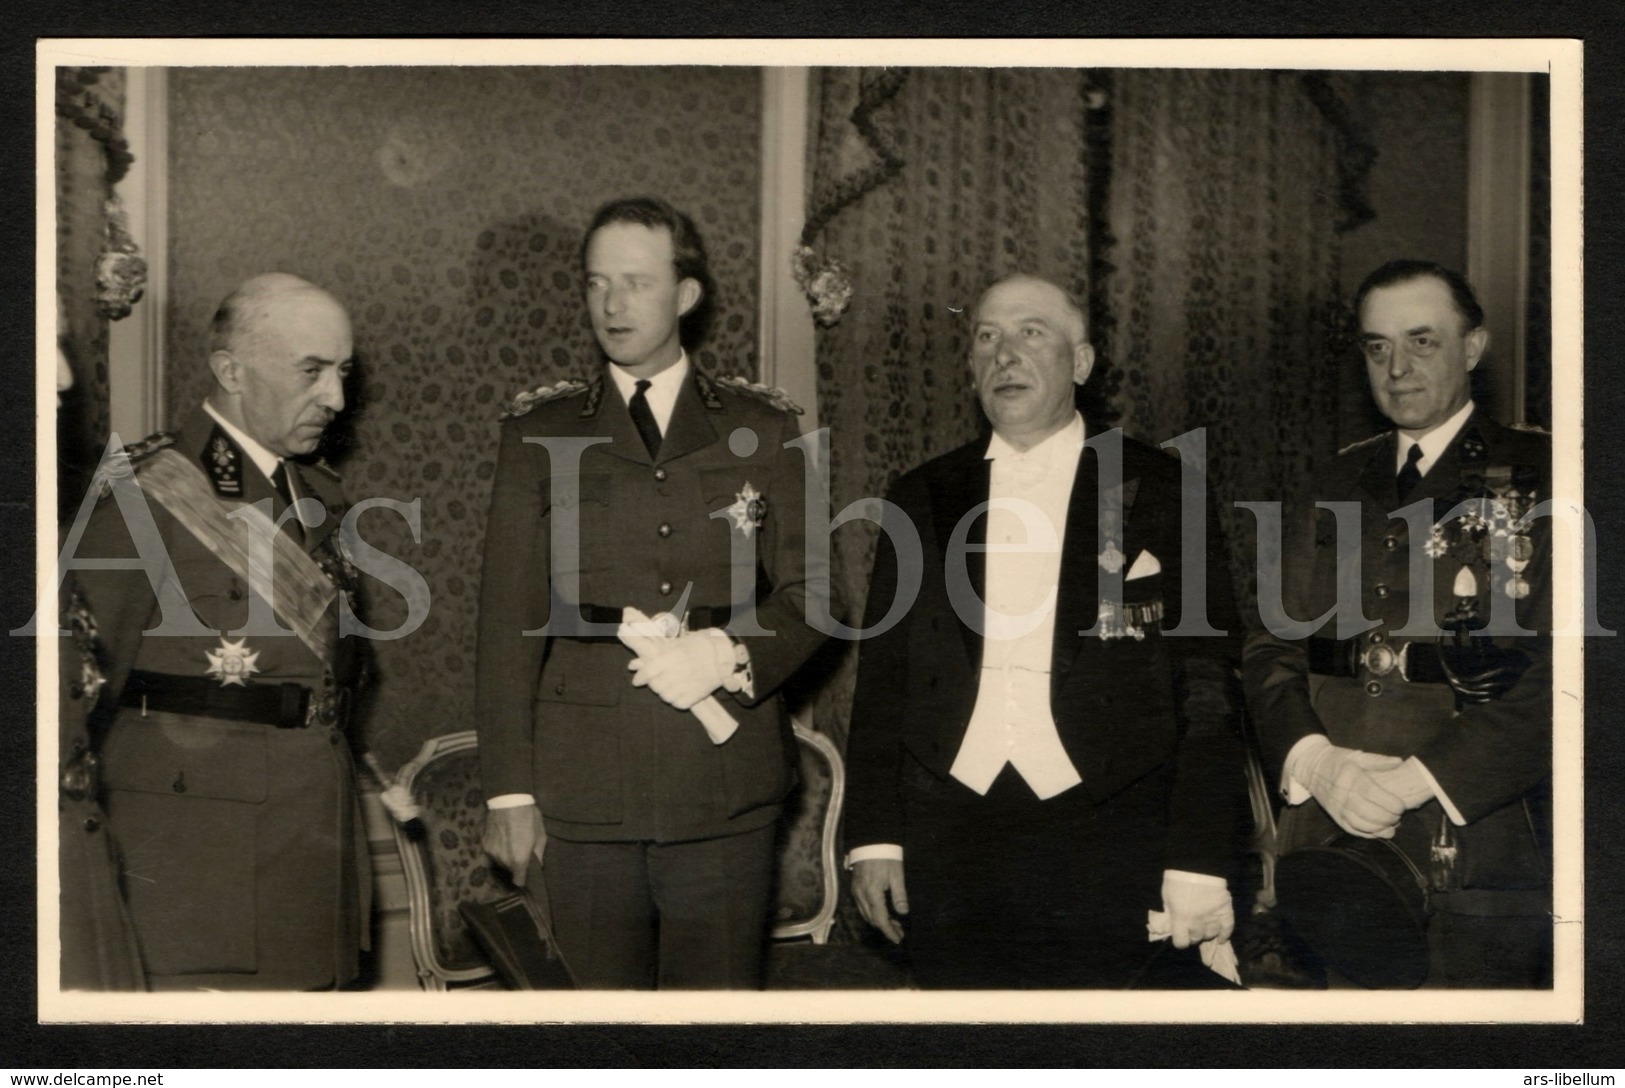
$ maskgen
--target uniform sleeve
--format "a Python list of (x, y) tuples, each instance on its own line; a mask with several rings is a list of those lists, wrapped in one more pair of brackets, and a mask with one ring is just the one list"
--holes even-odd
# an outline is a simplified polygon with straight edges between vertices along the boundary
[(829, 572), (826, 545), (817, 549), (818, 556), (809, 555), (806, 512), (808, 502), (823, 504), (827, 515), (827, 499), (816, 476), (809, 474), (808, 458), (800, 449), (784, 447), (800, 437), (794, 417), (784, 412), (774, 444), (771, 489), (766, 493), (779, 495), (761, 526), (758, 558), (769, 589), (757, 603), (757, 624), (772, 635), (740, 636), (750, 655), (753, 687), (734, 696), (748, 706), (770, 697), (803, 665), (827, 636), (808, 624), (808, 599), (813, 594), (828, 594), (831, 615), (841, 616), (841, 610)]
[[(152, 582), (143, 568), (97, 569), (71, 569), (65, 582), (65, 590), (77, 593), (96, 619), (107, 668), (99, 704), (104, 707), (116, 705), (141, 644), (144, 631), (159, 624), (158, 601)], [(97, 503), (71, 558), (136, 560), (141, 557), (117, 501), (110, 495)], [(175, 527), (172, 516), (159, 504), (146, 501), (162, 539), (168, 540)], [(61, 652), (72, 652), (72, 643), (64, 638)]]
[(543, 627), (548, 620), (550, 583), (550, 524), (545, 452), (540, 445), (525, 443), (519, 421), (503, 425), (486, 529), (477, 631), (475, 706), (483, 785), (487, 796), (532, 792), (533, 701), (548, 639), (522, 633)]
[[(1267, 629), (1258, 613), (1253, 614), (1243, 650), (1243, 681), (1247, 707), (1260, 750), (1267, 782), (1280, 782), (1287, 755), (1306, 735), (1326, 735), (1310, 699), (1307, 640), (1280, 638)], [(1311, 610), (1310, 591), (1314, 568), (1314, 510), (1302, 510), (1286, 528), (1281, 559), (1277, 566), (1282, 578), (1281, 601), (1288, 615), (1299, 620), (1320, 613)], [(1261, 573), (1269, 561), (1267, 556), (1261, 559)]]

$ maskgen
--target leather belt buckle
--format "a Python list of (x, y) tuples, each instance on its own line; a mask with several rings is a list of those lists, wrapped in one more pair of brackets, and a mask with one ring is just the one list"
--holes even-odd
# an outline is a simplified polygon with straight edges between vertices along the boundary
[(338, 711), (340, 701), (338, 693), (324, 691), (319, 694), (311, 692), (304, 718), (298, 727), (322, 726), (333, 727), (337, 725), (339, 716)]
[(1411, 643), (1402, 643), (1397, 648), (1390, 642), (1381, 642), (1368, 645), (1361, 655), (1359, 664), (1374, 677), (1385, 677), (1397, 671), (1402, 680), (1409, 681), (1408, 670), (1408, 651)]

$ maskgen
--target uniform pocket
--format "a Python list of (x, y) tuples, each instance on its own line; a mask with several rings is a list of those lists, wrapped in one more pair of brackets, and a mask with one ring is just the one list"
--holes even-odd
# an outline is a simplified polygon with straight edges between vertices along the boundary
[(553, 644), (537, 688), (537, 703), (609, 707), (618, 705), (631, 683), (631, 673), (627, 668), (632, 656), (619, 645), (584, 643), (558, 638)]
[(268, 789), (265, 739), (260, 729), (160, 713), (143, 718), (126, 710), (111, 730), (103, 752), (109, 822), (119, 837), (124, 853), (123, 884), (147, 971), (153, 975), (252, 972), (258, 969), (256, 950), (256, 868), (257, 824)]
[(180, 715), (155, 712), (143, 717), (133, 710), (124, 711), (109, 734), (102, 753), (103, 780), (109, 789), (251, 803), (263, 802), (268, 795), (267, 760), (264, 728)]

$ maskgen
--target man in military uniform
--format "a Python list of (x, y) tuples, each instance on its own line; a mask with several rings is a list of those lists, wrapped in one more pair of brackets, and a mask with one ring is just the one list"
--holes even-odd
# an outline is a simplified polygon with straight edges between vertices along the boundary
[(341, 304), (316, 286), (287, 274), (251, 278), (224, 300), (214, 318), (209, 363), (217, 386), (178, 431), (110, 452), (98, 474), (99, 501), (69, 537), (63, 553), (74, 591), (95, 613), (109, 666), (96, 721), (106, 812), (123, 851), (123, 885), (152, 989), (313, 989), (341, 985), (356, 977), (366, 921), (366, 857), (341, 709), (356, 677), (354, 638), (340, 638), (341, 609), (352, 607), (355, 575), (336, 538), (344, 507), (337, 476), (322, 464), (301, 463), (344, 404), (343, 382), (353, 353), (350, 322)]
[[(792, 405), (771, 391), (705, 376), (685, 354), (681, 325), (710, 289), (703, 243), (690, 220), (662, 201), (640, 197), (607, 204), (594, 216), (583, 246), (586, 300), (595, 334), (608, 360), (590, 383), (566, 381), (518, 396), (503, 424), (485, 545), (477, 670), (477, 717), (488, 810), (485, 849), (520, 880), (545, 849), (546, 894), (560, 951), (583, 988), (756, 987), (766, 929), (775, 821), (793, 777), (793, 733), (775, 692), (822, 640), (807, 622), (809, 593), (827, 591), (827, 575), (809, 579), (805, 549), (806, 471)], [(634, 659), (616, 635), (624, 619), (667, 614), (672, 637), (647, 640)]]
[[(1270, 617), (1268, 594), (1261, 594), (1265, 628), (1251, 636), (1244, 655), (1248, 696), (1263, 751), (1288, 803), (1279, 826), (1282, 855), (1346, 836), (1389, 839), (1412, 864), (1431, 906), (1423, 968), (1428, 986), (1549, 986), (1551, 959), (1549, 807), (1551, 770), (1550, 537), (1548, 522), (1520, 520), (1549, 494), (1550, 438), (1499, 424), (1472, 403), (1469, 379), (1488, 342), (1480, 307), (1461, 275), (1430, 263), (1406, 260), (1385, 264), (1364, 281), (1356, 298), (1360, 341), (1375, 402), (1396, 429), (1350, 447), (1316, 477), (1314, 500), (1359, 504), (1359, 556), (1346, 556), (1355, 541), (1330, 508), (1302, 511), (1289, 532), (1283, 568), (1285, 617)], [(1339, 594), (1339, 565), (1348, 559), (1359, 572), (1358, 616)], [(1314, 629), (1306, 638), (1285, 626), (1292, 620)]]

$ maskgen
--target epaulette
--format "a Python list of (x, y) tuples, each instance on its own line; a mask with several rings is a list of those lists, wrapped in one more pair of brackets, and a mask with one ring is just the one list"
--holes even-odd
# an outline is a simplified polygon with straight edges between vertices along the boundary
[(726, 376), (716, 379), (717, 383), (739, 393), (745, 394), (766, 402), (778, 409), (797, 415), (805, 414), (803, 409), (792, 401), (783, 389), (749, 381), (740, 376)]
[(171, 432), (158, 432), (124, 447), (125, 454), (132, 465), (137, 464), (158, 451), (176, 444), (176, 435)]
[(1340, 457), (1355, 451), (1380, 442), (1388, 436), (1388, 432), (1381, 432), (1365, 439), (1354, 442), (1340, 449), (1337, 454)]
[(133, 474), (137, 465), (158, 452), (175, 444), (176, 436), (171, 432), (157, 432), (139, 441), (123, 446), (119, 452), (105, 459), (93, 478), (92, 486), (97, 492), (98, 500), (105, 499), (111, 492), (112, 479), (126, 477)]
[(525, 415), (538, 405), (583, 391), (588, 388), (588, 383), (578, 379), (568, 378), (554, 383), (541, 385), (518, 394), (505, 406), (499, 418), (504, 421)]
[(1537, 434), (1550, 437), (1551, 432), (1537, 425), (1525, 422), (1516, 422), (1505, 425), (1510, 429), (1524, 432)]

